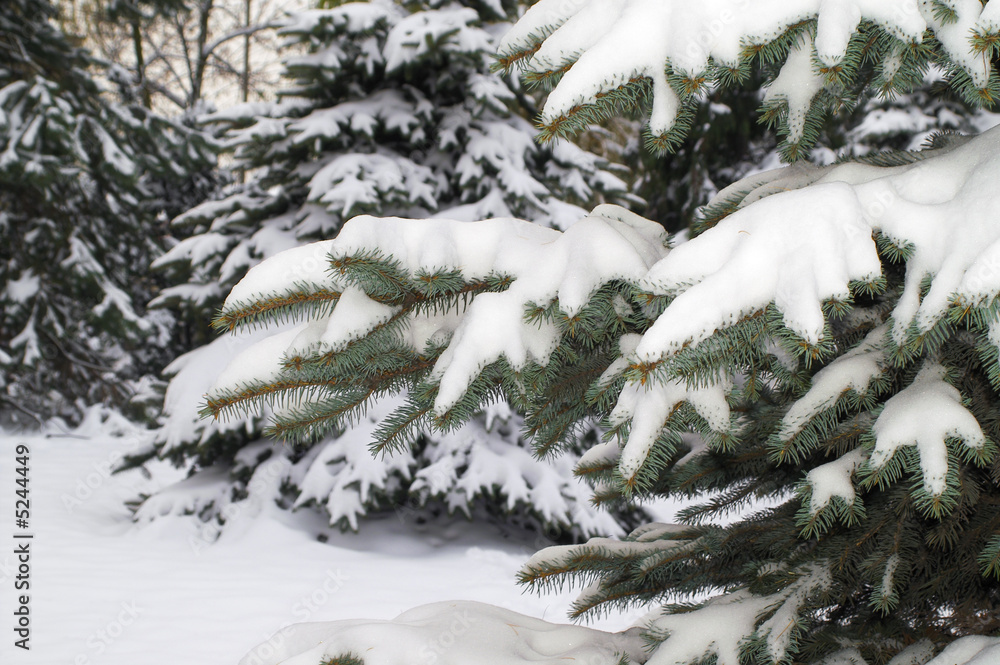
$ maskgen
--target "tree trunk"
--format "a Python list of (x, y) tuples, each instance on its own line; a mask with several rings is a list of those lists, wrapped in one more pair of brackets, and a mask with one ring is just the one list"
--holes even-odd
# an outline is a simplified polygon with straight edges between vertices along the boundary
[(201, 7), (201, 14), (199, 18), (199, 28), (197, 38), (195, 70), (192, 82), (190, 103), (191, 107), (201, 98), (202, 90), (209, 54), (205, 53), (205, 47), (208, 39), (209, 29), (209, 21), (213, 6), (214, 0), (203, 0)]
[(136, 63), (136, 70), (142, 106), (150, 109), (152, 105), (151, 94), (145, 75), (145, 66), (143, 48), (143, 41), (138, 12), (138, 7), (135, 7), (136, 11), (131, 20), (131, 33)]
[[(243, 68), (241, 84), (241, 97), (243, 102), (247, 102), (249, 97), (250, 77), (250, 42), (251, 36), (248, 32), (244, 37), (243, 62)], [(245, 4), (245, 25), (248, 29), (251, 24), (251, 0), (244, 0)]]

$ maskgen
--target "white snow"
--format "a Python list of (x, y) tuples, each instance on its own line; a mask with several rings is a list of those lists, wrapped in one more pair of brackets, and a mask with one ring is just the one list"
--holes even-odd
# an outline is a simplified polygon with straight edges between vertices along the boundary
[(881, 596), (889, 596), (892, 592), (895, 585), (895, 579), (897, 570), (901, 560), (898, 554), (893, 554), (888, 557), (885, 565), (882, 579), (877, 593)]
[[(791, 25), (816, 17), (816, 53), (821, 62), (832, 66), (844, 57), (851, 34), (863, 18), (877, 23), (905, 42), (921, 42), (923, 32), (930, 27), (948, 50), (978, 84), (983, 81), (983, 66), (969, 51), (969, 30), (995, 24), (994, 13), (980, 17), (980, 6), (972, 0), (963, 0), (959, 23), (945, 26), (932, 20), (929, 4), (916, 0), (788, 0), (781, 2), (752, 4), (749, 0), (707, 0), (695, 3), (680, 0), (584, 0), (541, 0), (533, 5), (499, 42), (501, 57), (538, 49), (519, 63), (534, 72), (567, 70), (549, 95), (541, 119), (546, 125), (578, 106), (594, 102), (596, 95), (610, 91), (637, 77), (652, 79), (654, 94), (651, 128), (655, 135), (671, 128), (677, 107), (677, 96), (666, 84), (664, 73), (668, 66), (681, 75), (696, 76), (706, 71), (710, 61), (726, 66), (736, 66), (743, 45), (769, 43)], [(794, 93), (793, 114), (818, 90), (808, 73), (813, 44), (808, 44), (794, 66), (795, 81), (807, 83)], [(785, 93), (792, 93), (793, 87), (782, 83)]]
[(982, 88), (986, 87), (991, 67), (988, 59), (972, 52), (970, 36), (980, 28), (980, 14), (984, 12), (983, 5), (977, 0), (948, 0), (947, 5), (955, 12), (956, 20), (952, 22), (941, 22), (934, 19), (932, 3), (919, 1), (918, 6), (923, 17), (931, 28), (950, 58), (962, 67), (970, 76), (977, 87)]
[(327, 286), (334, 290), (336, 286), (327, 273), (330, 267), (328, 256), (333, 242), (328, 240), (288, 249), (254, 266), (239, 283), (234, 286), (222, 308), (223, 313), (234, 310), (237, 306), (257, 299), (294, 291), (297, 284), (307, 283)]
[[(474, 646), (489, 645), (498, 663), (561, 662), (571, 656), (588, 663), (615, 663), (614, 650), (629, 651), (637, 663), (645, 662), (640, 640), (632, 633), (613, 637), (583, 627), (554, 625), (565, 616), (570, 598), (523, 595), (512, 579), (540, 543), (505, 540), (494, 531), (463, 520), (445, 520), (420, 528), (404, 522), (405, 514), (369, 521), (358, 536), (331, 532), (310, 510), (292, 514), (264, 504), (236, 531), (223, 533), (188, 518), (165, 517), (137, 527), (122, 502), (140, 493), (172, 485), (184, 472), (156, 463), (149, 480), (137, 471), (112, 476), (109, 471), (123, 456), (146, 446), (148, 435), (121, 421), (92, 418), (68, 435), (0, 432), (4, 451), (21, 442), (29, 446), (32, 472), (32, 650), (24, 662), (94, 665), (171, 665), (179, 661), (195, 665), (278, 663), (287, 654), (286, 663), (314, 663), (337, 648), (353, 647), (376, 659), (367, 663), (407, 664), (422, 653), (441, 663), (475, 663)], [(758, 610), (779, 601), (781, 617), (789, 616), (807, 588), (823, 585), (822, 575), (809, 575), (779, 598), (748, 599), (736, 593), (693, 613), (656, 618), (672, 635), (649, 663), (673, 663), (678, 656), (717, 651), (722, 665), (732, 663), (742, 623)], [(1000, 638), (970, 637), (958, 640), (927, 665), (994, 665)], [(608, 546), (660, 547), (677, 526), (650, 524), (632, 534), (639, 542), (628, 544), (608, 539)], [(619, 630), (643, 616), (638, 612), (597, 622), (604, 630)], [(200, 490), (183, 491), (177, 486), (170, 512), (181, 511)], [(17, 663), (22, 654), (7, 639), (0, 643), (0, 660)], [(15, 557), (0, 554), (0, 575), (9, 586)], [(13, 485), (12, 465), (0, 465), (0, 484)], [(781, 631), (771, 629), (768, 644), (780, 649)], [(0, 496), (0, 510), (11, 511), (13, 496)], [(330, 542), (317, 543), (316, 534), (324, 534)]]
[(663, 614), (654, 622), (658, 627), (668, 630), (670, 634), (648, 661), (646, 665), (673, 665), (696, 660), (706, 654), (713, 653), (717, 655), (719, 665), (738, 665), (739, 643), (744, 636), (753, 632), (756, 618), (772, 601), (766, 598), (754, 597), (743, 590), (711, 601), (704, 607), (694, 612), (670, 615)]
[(643, 641), (637, 630), (622, 634), (611, 634), (579, 626), (557, 625), (494, 606), (468, 601), (450, 601), (414, 608), (389, 621), (355, 620), (321, 624), (309, 623), (294, 625), (252, 650), (239, 665), (309, 665), (347, 654), (362, 655), (366, 665), (407, 665), (415, 661), (448, 665), (464, 665), (481, 661), (487, 653), (490, 665), (518, 665), (528, 662), (544, 665), (561, 665), (567, 661), (581, 661), (595, 665), (615, 665), (623, 654), (637, 662), (643, 655)]
[[(171, 378), (164, 399), (164, 424), (157, 432), (158, 442), (163, 444), (162, 454), (169, 455), (176, 447), (195, 442), (201, 443), (207, 441), (214, 435), (231, 431), (253, 431), (252, 423), (235, 419), (203, 419), (198, 416), (206, 395), (226, 367), (237, 354), (264, 338), (260, 331), (221, 336), (202, 346), (178, 357), (164, 369), (163, 374)], [(259, 416), (266, 419), (268, 412), (266, 408)]]
[(890, 660), (888, 665), (921, 665), (927, 662), (936, 650), (934, 644), (928, 639), (923, 639), (907, 647)]
[(715, 654), (719, 665), (739, 665), (740, 645), (747, 635), (755, 633), (756, 618), (768, 608), (778, 606), (775, 614), (759, 626), (759, 635), (766, 637), (766, 646), (774, 662), (783, 661), (791, 636), (786, 628), (797, 615), (807, 596), (817, 590), (828, 587), (830, 581), (827, 571), (815, 567), (805, 571), (797, 580), (779, 592), (769, 596), (753, 596), (746, 589), (715, 597), (699, 609), (686, 613), (654, 615), (652, 626), (669, 632), (669, 636), (646, 661), (647, 665), (675, 665), (679, 663), (696, 662), (705, 655)]
[(40, 278), (29, 268), (23, 271), (17, 279), (12, 279), (7, 282), (3, 291), (3, 298), (15, 303), (25, 303), (32, 299), (38, 291), (40, 286)]
[(131, 177), (135, 175), (138, 167), (121, 149), (107, 131), (102, 127), (93, 122), (90, 122), (90, 128), (96, 135), (101, 145), (104, 158), (118, 173), (126, 177)]
[(806, 474), (806, 481), (811, 487), (810, 512), (814, 514), (829, 504), (832, 498), (839, 497), (848, 505), (853, 503), (856, 495), (852, 480), (854, 474), (867, 458), (865, 450), (859, 447), (834, 461), (816, 466)]
[(371, 208), (381, 201), (394, 196), (433, 208), (437, 206), (435, 191), (439, 179), (431, 169), (396, 155), (364, 154), (347, 153), (334, 158), (316, 173), (310, 181), (309, 200), (321, 203), (331, 212), (347, 219), (354, 212)]
[(871, 332), (854, 348), (840, 356), (813, 376), (811, 388), (789, 408), (781, 422), (777, 437), (780, 441), (788, 441), (801, 432), (805, 425), (822, 412), (834, 407), (841, 396), (848, 391), (862, 395), (866, 393), (872, 380), (879, 376), (884, 369), (885, 355), (882, 345), (887, 332), (887, 326), (881, 325)]
[[(291, 513), (263, 504), (256, 518), (247, 514), (243, 528), (223, 533), (190, 517), (164, 517), (136, 526), (123, 502), (145, 492), (170, 486), (184, 474), (163, 463), (151, 464), (151, 480), (136, 471), (111, 476), (110, 469), (125, 456), (148, 445), (148, 435), (123, 422), (94, 417), (65, 437), (54, 431), (45, 434), (0, 432), (3, 452), (13, 455), (13, 446), (24, 442), (30, 449), (32, 559), (31, 604), (33, 630), (29, 654), (13, 647), (11, 638), (0, 641), (0, 663), (112, 665), (234, 664), (274, 636), (288, 645), (304, 636), (300, 628), (283, 630), (291, 624), (365, 619), (388, 620), (416, 606), (453, 600), (491, 603), (505, 609), (471, 610), (484, 629), (500, 619), (511, 620), (522, 632), (524, 647), (555, 657), (549, 648), (556, 637), (578, 640), (561, 648), (572, 654), (598, 635), (580, 627), (561, 628), (504, 612), (517, 612), (557, 622), (564, 621), (570, 600), (563, 595), (544, 597), (523, 594), (513, 580), (522, 563), (544, 542), (503, 538), (492, 525), (478, 525), (459, 518), (416, 527), (405, 513), (367, 521), (359, 535), (342, 535), (332, 530), (312, 511)], [(172, 496), (175, 503), (157, 508), (179, 512), (203, 491), (181, 485)], [(0, 553), (0, 574), (8, 601), (16, 562), (13, 553)], [(597, 623), (606, 629), (619, 630), (637, 617), (631, 614)], [(13, 465), (0, 464), (0, 485), (13, 487)], [(13, 492), (0, 496), (0, 511), (13, 513)], [(494, 640), (514, 632), (501, 624)], [(595, 654), (607, 653), (608, 645), (586, 649)], [(316, 542), (317, 533), (330, 538), (328, 543)]]
[(331, 315), (324, 320), (310, 322), (310, 328), (315, 328), (319, 339), (313, 339), (313, 335), (304, 334), (301, 338), (295, 339), (288, 347), (289, 352), (296, 355), (301, 354), (307, 349), (314, 349), (317, 342), (324, 351), (340, 351), (351, 342), (366, 335), (378, 326), (384, 324), (400, 311), (399, 307), (388, 306), (371, 299), (357, 286), (347, 286), (342, 292), (338, 304)]
[(250, 385), (269, 382), (277, 378), (282, 369), (286, 351), (303, 331), (308, 324), (301, 324), (292, 328), (261, 339), (238, 353), (217, 377), (214, 384), (208, 391), (209, 395), (217, 395), (222, 392), (235, 391)]
[(630, 431), (621, 454), (619, 469), (625, 480), (634, 478), (646, 460), (665, 423), (676, 408), (683, 402), (689, 402), (714, 431), (724, 432), (730, 429), (730, 411), (725, 397), (730, 385), (722, 383), (704, 388), (688, 388), (683, 381), (673, 381), (647, 384), (631, 383), (623, 388), (609, 420), (613, 426), (631, 420)]
[[(505, 292), (480, 294), (472, 301), (454, 330), (452, 342), (433, 368), (441, 383), (434, 410), (441, 415), (452, 407), (484, 366), (503, 357), (517, 369), (532, 361), (544, 365), (558, 342), (558, 331), (552, 322), (531, 323), (523, 320), (526, 303), (547, 304), (558, 297), (560, 307), (569, 317), (577, 314), (601, 285), (612, 279), (636, 281), (666, 252), (663, 228), (615, 205), (602, 205), (563, 233), (516, 219), (495, 219), (472, 223), (446, 219), (414, 220), (360, 216), (347, 223), (335, 240), (308, 245), (278, 254), (254, 267), (228, 296), (223, 312), (255, 297), (288, 292), (305, 281), (332, 287), (328, 256), (344, 257), (375, 246), (413, 276), (420, 270), (460, 270), (466, 280), (482, 279), (492, 274), (514, 277), (513, 285)], [(352, 308), (353, 299), (332, 317), (353, 321), (356, 316), (369, 323), (384, 320), (387, 310), (369, 316)], [(337, 327), (329, 335), (342, 341), (366, 326)], [(447, 321), (417, 321), (430, 324), (429, 333), (436, 334)]]
[(966, 636), (958, 639), (951, 643), (934, 658), (927, 662), (926, 665), (992, 665), (1000, 661), (1000, 637), (974, 636)]
[(474, 8), (453, 6), (437, 10), (425, 10), (405, 17), (396, 24), (390, 32), (384, 48), (387, 72), (401, 67), (423, 54), (436, 45), (445, 44), (444, 48), (451, 52), (468, 53), (479, 53), (492, 50), (492, 43), (485, 31), (462, 29), (479, 22), (479, 14)]
[(882, 271), (869, 227), (865, 226), (861, 204), (847, 185), (835, 183), (772, 195), (732, 214), (700, 236), (675, 248), (649, 271), (643, 282), (655, 293), (679, 294), (644, 336), (636, 351), (642, 360), (656, 360), (689, 344), (697, 344), (721, 328), (731, 326), (743, 317), (762, 311), (772, 301), (784, 315), (785, 325), (809, 343), (816, 344), (822, 337), (824, 321), (820, 303), (829, 298), (847, 299), (850, 280), (873, 281)]
[[(812, 59), (813, 45), (811, 37), (804, 35), (792, 47), (777, 77), (765, 91), (764, 103), (782, 100), (788, 104), (788, 140), (794, 144), (802, 139), (806, 116), (813, 99), (823, 88), (823, 77), (813, 70)], [(837, 60), (845, 50), (835, 50)]]
[(962, 404), (960, 391), (945, 381), (946, 371), (941, 365), (927, 362), (910, 385), (903, 389), (888, 400), (873, 427), (877, 443), (868, 463), (876, 470), (885, 465), (900, 447), (915, 445), (919, 454), (925, 489), (930, 494), (937, 496), (945, 492), (948, 467), (948, 453), (945, 441), (949, 438), (959, 438), (967, 447), (978, 448), (984, 445), (985, 437), (976, 418)]
[[(1000, 232), (989, 216), (996, 178), (1000, 172), (1000, 129), (995, 128), (960, 145), (911, 164), (887, 169), (853, 162), (827, 167), (795, 166), (758, 175), (720, 192), (719, 197), (742, 188), (753, 189), (744, 206), (698, 237), (675, 248), (650, 270), (643, 283), (653, 292), (677, 296), (636, 348), (640, 358), (652, 362), (703, 339), (774, 302), (783, 315), (786, 326), (812, 345), (821, 340), (824, 320), (820, 305), (826, 298), (846, 299), (850, 280), (871, 281), (882, 273), (871, 232), (880, 231), (901, 246), (913, 245), (913, 257), (908, 261), (904, 290), (893, 312), (892, 336), (897, 345), (904, 342), (912, 324), (923, 333), (940, 321), (953, 301), (961, 299), (976, 305), (1000, 288), (996, 243), (1000, 242)], [(934, 276), (930, 291), (921, 299), (921, 281), (928, 275)]]

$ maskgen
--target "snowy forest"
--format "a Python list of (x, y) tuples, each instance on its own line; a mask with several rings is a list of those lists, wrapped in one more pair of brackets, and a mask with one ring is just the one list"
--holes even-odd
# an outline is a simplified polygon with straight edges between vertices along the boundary
[(215, 663), (250, 665), (508, 665), (573, 661), (597, 665), (1000, 665), (1000, 0), (138, 0), (3, 0), (0, 20), (0, 506), (22, 558), (1, 560), (5, 663)]

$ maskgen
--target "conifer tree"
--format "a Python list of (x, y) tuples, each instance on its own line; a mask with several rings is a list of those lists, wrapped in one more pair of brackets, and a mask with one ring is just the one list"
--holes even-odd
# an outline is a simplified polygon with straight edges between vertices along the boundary
[(148, 276), (148, 264), (159, 253), (157, 219), (176, 214), (180, 206), (188, 206), (212, 181), (204, 173), (214, 165), (214, 151), (202, 135), (135, 105), (119, 104), (93, 80), (92, 71), (99, 68), (86, 52), (74, 47), (49, 23), (55, 12), (46, 0), (13, 0), (0, 7), (0, 289), (0, 356), (3, 411), (16, 421), (38, 421), (53, 416), (75, 419), (83, 405), (97, 403), (122, 405), (139, 390), (132, 382), (161, 363), (169, 342), (169, 317), (144, 316), (144, 304), (155, 292), (155, 284)]
[[(173, 220), (173, 229), (186, 236), (156, 263), (175, 281), (153, 303), (204, 325), (248, 268), (280, 251), (336, 234), (345, 220), (359, 213), (475, 219), (485, 216), (522, 216), (548, 227), (569, 224), (585, 213), (578, 205), (605, 200), (634, 201), (623, 182), (600, 159), (568, 143), (544, 149), (535, 142), (532, 124), (518, 113), (520, 88), (490, 71), (495, 27), (512, 8), (493, 3), (429, 3), (355, 2), (293, 15), (281, 31), (295, 54), (286, 61), (286, 83), (275, 102), (247, 104), (211, 115), (208, 121), (221, 130), (247, 180), (219, 200), (204, 203)], [(230, 360), (254, 340), (255, 330), (240, 339), (213, 338), (207, 326), (189, 341), (194, 348), (167, 368), (172, 377), (165, 401), (166, 418), (154, 447), (130, 461), (136, 465), (153, 455), (195, 465), (194, 478), (147, 500), (136, 519), (178, 511), (222, 520), (233, 495), (242, 501), (255, 477), (280, 466), (281, 486), (275, 497), (285, 507), (320, 506), (340, 528), (358, 529), (361, 516), (401, 507), (415, 511), (441, 506), (449, 512), (493, 513), (549, 530), (552, 537), (619, 532), (615, 519), (590, 507), (587, 487), (572, 477), (572, 462), (543, 463), (534, 460), (520, 434), (520, 417), (502, 402), (480, 410), (463, 428), (451, 433), (418, 432), (413, 449), (374, 459), (369, 451), (376, 423), (402, 403), (391, 391), (378, 391), (371, 409), (350, 409), (339, 427), (296, 448), (276, 449), (271, 440), (260, 440), (264, 420), (252, 413), (215, 421), (199, 420), (196, 406)], [(325, 265), (325, 257), (316, 254), (291, 268), (298, 281)], [(321, 314), (332, 305), (328, 297), (318, 295), (299, 302)]]
[[(256, 364), (234, 371), (207, 396), (213, 414), (266, 402), (273, 410), (272, 432), (290, 441), (320, 436), (378, 391), (403, 391), (407, 401), (380, 426), (378, 450), (405, 447), (419, 428), (453, 431), (499, 394), (524, 413), (527, 430), (540, 454), (574, 443), (579, 424), (600, 417), (608, 435), (582, 457), (577, 471), (595, 480), (597, 500), (615, 502), (667, 495), (699, 500), (680, 514), (681, 523), (644, 525), (622, 540), (604, 539), (543, 550), (525, 565), (521, 582), (540, 590), (575, 579), (589, 583), (572, 610), (577, 617), (653, 602), (661, 605), (641, 626), (649, 647), (628, 656), (649, 664), (926, 663), (956, 638), (1000, 635), (1000, 410), (1000, 227), (996, 223), (1000, 127), (974, 137), (940, 134), (922, 150), (877, 151), (823, 167), (800, 161), (820, 138), (824, 114), (870, 91), (909, 93), (933, 66), (946, 71), (948, 85), (970, 105), (993, 106), (999, 90), (993, 62), (1000, 39), (1000, 3), (950, 1), (747, 3), (539, 1), (500, 42), (501, 62), (553, 87), (540, 118), (545, 136), (566, 135), (600, 116), (651, 100), (649, 144), (668, 151), (683, 142), (695, 97), (707, 85), (738, 86), (755, 62), (775, 65), (761, 105), (765, 121), (773, 123), (790, 166), (752, 175), (723, 189), (703, 211), (692, 240), (669, 239), (658, 224), (605, 204), (562, 232), (504, 218), (474, 222), (356, 217), (334, 239), (279, 254), (253, 269), (229, 294), (216, 325), (236, 331), (278, 318), (300, 320), (323, 335), (272, 336), (255, 347)], [(357, 651), (365, 636), (345, 624), (301, 648), (321, 661), (396, 664), (383, 650)], [(997, 638), (960, 641), (933, 663), (993, 662)], [(327, 263), (290, 280), (289, 269), (321, 254)], [(595, 653), (594, 662), (627, 662), (624, 656)], [(727, 525), (713, 519), (737, 513)]]

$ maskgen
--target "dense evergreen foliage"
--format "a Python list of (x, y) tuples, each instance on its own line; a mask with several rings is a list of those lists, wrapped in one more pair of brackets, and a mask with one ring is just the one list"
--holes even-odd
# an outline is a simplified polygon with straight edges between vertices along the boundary
[[(577, 204), (637, 200), (605, 162), (569, 143), (541, 148), (523, 111), (524, 92), (490, 70), (493, 36), (510, 8), (491, 4), (358, 2), (293, 15), (280, 31), (290, 47), (285, 84), (275, 102), (247, 104), (213, 114), (206, 121), (221, 132), (246, 180), (218, 200), (204, 203), (174, 219), (171, 227), (182, 239), (156, 264), (174, 283), (153, 302), (204, 328), (188, 341), (194, 350), (177, 359), (167, 370), (172, 376), (165, 403), (166, 418), (155, 447), (131, 461), (136, 464), (153, 455), (196, 466), (192, 482), (148, 500), (138, 517), (180, 511), (218, 517), (233, 498), (242, 498), (255, 473), (281, 460), (280, 504), (290, 506), (318, 505), (339, 527), (358, 529), (360, 516), (405, 505), (414, 510), (440, 506), (448, 512), (487, 513), (548, 530), (554, 537), (619, 532), (613, 518), (590, 507), (586, 487), (572, 476), (570, 459), (553, 466), (533, 460), (520, 432), (520, 417), (503, 404), (480, 412), (462, 430), (447, 436), (424, 433), (413, 450), (374, 459), (369, 451), (374, 425), (399, 402), (382, 390), (370, 413), (354, 409), (336, 430), (294, 448), (279, 449), (260, 438), (263, 423), (255, 413), (218, 421), (199, 420), (196, 407), (229, 362), (259, 335), (214, 339), (207, 325), (229, 289), (257, 262), (289, 248), (336, 234), (345, 220), (359, 213), (465, 219), (518, 215), (548, 227), (571, 223), (585, 213)], [(290, 269), (302, 278), (325, 261), (318, 255)], [(328, 299), (314, 297), (299, 302), (319, 313), (329, 308)], [(186, 492), (188, 486), (199, 488), (197, 498)]]
[(0, 241), (0, 299), (5, 313), (0, 321), (0, 364), (3, 368), (2, 406), (12, 419), (23, 422), (57, 416), (74, 419), (84, 404), (107, 403), (122, 406), (138, 391), (133, 381), (162, 364), (169, 351), (170, 317), (147, 316), (143, 305), (157, 291), (147, 266), (160, 252), (160, 222), (195, 202), (213, 182), (214, 152), (207, 139), (181, 124), (164, 119), (137, 105), (117, 103), (110, 92), (102, 92), (93, 76), (99, 67), (84, 51), (72, 46), (49, 22), (55, 11), (44, 0), (13, 0), (0, 7)]
[[(665, 605), (645, 623), (650, 663), (921, 663), (958, 636), (1000, 633), (1000, 486), (998, 362), (996, 179), (1000, 174), (1000, 128), (976, 137), (938, 136), (922, 151), (869, 151), (889, 134), (866, 128), (854, 158), (821, 167), (804, 163), (750, 176), (721, 191), (703, 211), (692, 240), (668, 239), (660, 226), (615, 206), (603, 205), (563, 232), (507, 219), (473, 222), (360, 217), (346, 223), (336, 238), (274, 256), (257, 267), (231, 292), (216, 324), (235, 331), (283, 320), (304, 320), (315, 334), (274, 335), (255, 347), (256, 362), (226, 376), (208, 396), (214, 414), (269, 404), (275, 434), (294, 442), (324, 435), (378, 393), (402, 391), (407, 399), (377, 428), (378, 450), (404, 448), (426, 429), (451, 433), (498, 397), (524, 411), (527, 430), (540, 454), (578, 444), (581, 425), (600, 419), (608, 435), (581, 458), (577, 472), (595, 480), (598, 500), (610, 504), (663, 495), (696, 499), (679, 524), (642, 526), (622, 541), (605, 539), (543, 550), (526, 565), (521, 579), (537, 589), (585, 580), (575, 611), (580, 617), (652, 601)], [(728, 28), (701, 42), (716, 14), (685, 3), (661, 2), (686, 29), (656, 32), (665, 16), (638, 2), (617, 16), (606, 5), (541, 0), (500, 43), (508, 62), (525, 61), (530, 77), (558, 80), (541, 120), (556, 135), (640, 101), (652, 89), (655, 144), (677, 146), (687, 128), (680, 90), (699, 92), (678, 62), (694, 42), (717, 81), (738, 83), (756, 58), (776, 66), (764, 113), (778, 123), (785, 159), (801, 159), (819, 136), (823, 111), (836, 99), (853, 106), (871, 89), (912, 94), (927, 117), (947, 125), (947, 112), (918, 88), (935, 62), (964, 101), (991, 106), (995, 92), (996, 4), (890, 2), (886, 11), (865, 3), (849, 21), (826, 2), (800, 11), (775, 3), (731, 17)], [(291, 280), (289, 269), (319, 255), (327, 262)], [(624, 35), (634, 36), (635, 51), (623, 49)]]

